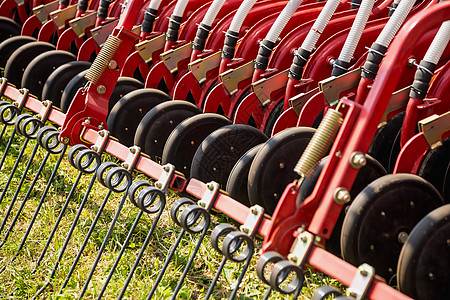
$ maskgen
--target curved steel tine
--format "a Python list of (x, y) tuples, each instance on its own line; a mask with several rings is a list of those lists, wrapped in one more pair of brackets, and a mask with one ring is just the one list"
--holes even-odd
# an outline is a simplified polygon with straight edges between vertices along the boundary
[[(111, 223), (107, 233), (105, 237), (95, 260), (91, 268), (91, 270), (80, 293), (77, 299), (81, 299), (84, 295), (87, 290), (88, 287), (91, 279), (92, 279), (93, 274), (100, 260), (102, 254), (105, 248), (109, 238), (110, 237), (121, 212), (127, 198), (127, 195), (126, 190), (119, 205), (116, 211), (116, 213)], [(128, 188), (131, 184), (131, 179), (128, 183)]]
[[(10, 204), (10, 207), (8, 208), (8, 212), (10, 211), (18, 198), (19, 194), (24, 182), (33, 162), (35, 156), (39, 148), (39, 144), (37, 142), (34, 148), (28, 161), (24, 171), (23, 172)], [(0, 243), (0, 247), (5, 243), (14, 227), (26, 203), (27, 197), (22, 202), (12, 222), (9, 227), (1, 244)], [(5, 223), (9, 214), (7, 213), (4, 218), (3, 222), (0, 229), (0, 234), (2, 231)], [(46, 164), (46, 159), (42, 163), (42, 167)], [(36, 173), (40, 175), (42, 168), (39, 169), (41, 170)]]
[(164, 206), (163, 206), (158, 213), (158, 214), (152, 224), (151, 228), (146, 237), (144, 241), (140, 251), (137, 256), (135, 261), (130, 271), (123, 287), (118, 297), (118, 299), (122, 299), (128, 286), (141, 259), (149, 243), (158, 223), (161, 216), (164, 210)]
[[(83, 242), (82, 246), (81, 246), (75, 259), (73, 262), (71, 267), (60, 289), (59, 294), (62, 294), (70, 279), (80, 259), (85, 248), (86, 247), (90, 237), (94, 231), (97, 223), (111, 195), (112, 191), (110, 190), (109, 190), (104, 198), (100, 207), (99, 208), (95, 217)], [(95, 175), (94, 178), (95, 180)]]
[[(1, 272), (3, 272), (7, 265), (15, 259), (23, 248), (28, 237), (39, 213), (42, 206), (44, 202), (51, 185), (55, 177), (61, 163), (65, 154), (67, 147), (68, 146), (64, 145), (60, 154), (57, 162), (54, 167), (47, 184), (45, 189), (41, 196), (40, 200), (32, 218), (25, 234), (25, 235), (22, 240), (21, 244), (16, 252), (16, 253), (10, 260), (10, 261), (5, 264), (0, 271)], [(47, 153), (48, 156), (51, 153)]]
[(227, 259), (224, 255), (222, 259), (222, 260), (215, 274), (215, 276), (209, 286), (207, 293), (205, 297), (205, 300), (207, 300), (211, 297), (212, 293), (214, 290), (214, 288), (227, 261)]

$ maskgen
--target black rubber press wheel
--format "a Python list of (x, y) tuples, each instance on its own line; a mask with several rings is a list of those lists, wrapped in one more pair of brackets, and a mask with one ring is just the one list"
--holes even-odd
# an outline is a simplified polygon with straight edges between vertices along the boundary
[(26, 68), (31, 61), (37, 56), (42, 53), (56, 49), (55, 46), (49, 43), (43, 42), (32, 42), (24, 45), (18, 48), (10, 57), (5, 66), (4, 74), (8, 81), (12, 83), (17, 86), (21, 85), (23, 74)]
[(315, 129), (304, 127), (295, 127), (289, 128), (277, 134), (268, 140), (257, 154), (251, 166), (248, 178), (248, 190), (250, 203), (253, 205), (258, 204), (264, 207), (268, 215), (273, 213), (286, 185), (287, 185), (299, 176), (293, 170), (297, 162), (314, 134)]
[(146, 114), (157, 105), (172, 99), (170, 96), (163, 92), (156, 89), (138, 89), (128, 93), (119, 100), (113, 107), (108, 116), (107, 121), (108, 128), (113, 136), (119, 139), (121, 143), (127, 146), (132, 146), (134, 142), (134, 138), (138, 125)]
[(47, 80), (52, 72), (62, 65), (76, 60), (76, 56), (69, 52), (60, 50), (51, 50), (53, 51), (48, 51), (37, 56), (29, 63), (24, 72), (22, 79), (21, 86), (28, 89), (34, 95), (39, 99), (46, 100), (52, 100), (50, 99), (42, 99), (42, 93), (44, 85)]
[(199, 179), (205, 182), (214, 181), (219, 183), (224, 188), (225, 188), (229, 174), (236, 163), (246, 152), (255, 146), (264, 142), (267, 140), (267, 136), (252, 126), (240, 124), (235, 124), (222, 127), (212, 133), (201, 143), (196, 152), (193, 159), (191, 169), (191, 177)]
[(160, 162), (166, 141), (173, 129), (184, 120), (197, 114), (201, 113), (201, 111), (197, 106), (182, 100), (174, 100), (165, 102), (164, 102), (156, 106), (147, 113), (141, 121), (136, 131), (134, 142), (135, 145), (141, 147), (142, 151), (151, 156), (151, 158)]
[(450, 138), (443, 140), (441, 145), (429, 151), (422, 162), (421, 166), (417, 174), (427, 180), (434, 185), (436, 189), (440, 192), (444, 199), (445, 203), (450, 203), (450, 183), (448, 175), (449, 170), (450, 166)]
[(111, 95), (109, 99), (108, 108), (109, 113), (113, 108), (116, 103), (123, 97), (130, 92), (144, 87), (144, 84), (138, 80), (130, 77), (119, 77)]
[(350, 206), (343, 222), (341, 240), (342, 255), (345, 260), (355, 265), (367, 263), (375, 268), (377, 273), (390, 282), (396, 273), (398, 257), (402, 247), (408, 235), (414, 227), (425, 215), (443, 204), (442, 198), (438, 192), (429, 182), (418, 176), (410, 174), (391, 174), (382, 177), (369, 184), (355, 199)]
[(261, 148), (263, 144), (259, 144), (248, 151), (237, 161), (230, 174), (228, 178), (226, 189), (227, 193), (234, 199), (249, 207), (251, 206), (248, 194), (248, 177), (251, 165), (257, 153)]
[(88, 80), (84, 77), (88, 71), (89, 70), (84, 70), (79, 73), (71, 79), (64, 90), (64, 91), (61, 98), (61, 107), (62, 112), (66, 113), (69, 108), (72, 101), (76, 94), (79, 89), (80, 88), (86, 85), (87, 81)]
[(209, 134), (221, 127), (232, 124), (232, 122), (227, 118), (218, 114), (210, 113), (203, 113), (189, 118), (181, 122), (171, 133), (165, 144), (162, 157), (162, 164), (170, 163), (175, 165), (176, 169), (180, 171), (188, 178), (190, 177), (191, 164), (198, 147)]
[(369, 154), (380, 162), (387, 171), (388, 173), (392, 173), (395, 166), (396, 160), (400, 151), (400, 144), (401, 130), (404, 117), (405, 113), (402, 112), (390, 119), (382, 126), (378, 129), (373, 139), (370, 147), (367, 154)]
[(414, 227), (401, 251), (398, 266), (397, 274), (400, 291), (418, 300), (431, 299), (448, 299), (450, 292), (450, 204), (438, 208), (431, 212)]
[(0, 68), (4, 68), (11, 55), (20, 47), (28, 43), (36, 41), (36, 39), (32, 37), (28, 36), (16, 36), (9, 38), (0, 43)]
[(61, 108), (61, 101), (62, 95), (66, 87), (71, 80), (79, 73), (89, 68), (91, 64), (90, 62), (80, 61), (72, 61), (58, 67), (54, 72), (52, 72), (46, 81), (43, 87), (42, 94), (42, 100), (51, 100), (54, 106)]
[(0, 16), (0, 42), (2, 42), (7, 39), (12, 37), (20, 35), (21, 31), (21, 27), (15, 21), (11, 19), (6, 17)]
[[(351, 199), (353, 199), (369, 184), (373, 181), (387, 174), (386, 171), (380, 163), (370, 156), (366, 154), (366, 165), (360, 169), (350, 191)], [(328, 160), (328, 157), (324, 157), (317, 165), (311, 177), (309, 178), (305, 178), (300, 186), (297, 201), (297, 206), (299, 206), (312, 192), (325, 165)], [(341, 254), (340, 241), (342, 225), (346, 212), (350, 203), (346, 203), (343, 207), (330, 237), (325, 244), (327, 250), (338, 256), (342, 255)]]

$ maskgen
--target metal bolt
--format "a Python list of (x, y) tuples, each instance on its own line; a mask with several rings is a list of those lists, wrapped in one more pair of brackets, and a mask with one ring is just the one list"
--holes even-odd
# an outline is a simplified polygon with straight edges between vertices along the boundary
[(251, 213), (255, 215), (257, 215), (259, 211), (256, 207), (252, 207), (251, 209)]
[(289, 254), (288, 257), (289, 260), (295, 263), (299, 262), (298, 261), (298, 256), (297, 256), (293, 254)]
[(126, 163), (122, 163), (121, 166), (126, 169), (128, 169), (129, 165)]
[(369, 275), (368, 274), (367, 270), (363, 269), (360, 269), (359, 271), (361, 275), (365, 277), (365, 276)]
[(84, 122), (84, 123), (89, 124), (91, 123), (90, 119), (92, 118), (88, 117)]
[(67, 137), (63, 137), (61, 140), (62, 143), (64, 144), (68, 144), (70, 141), (71, 140)]
[(99, 85), (97, 88), (97, 93), (101, 95), (106, 93), (106, 87), (103, 85)]
[(91, 150), (92, 150), (96, 152), (98, 151), (98, 147), (96, 146), (91, 146)]
[(328, 60), (330, 61), (329, 62), (330, 66), (333, 66), (336, 60), (332, 58)]
[(103, 122), (97, 127), (101, 130), (105, 129), (104, 128), (104, 123)]
[(103, 137), (105, 136), (105, 132), (104, 131), (100, 131), (99, 134), (102, 138)]
[(408, 65), (411, 67), (417, 64), (417, 63), (416, 59), (412, 58), (408, 59)]
[(206, 203), (202, 201), (200, 201), (199, 200), (198, 205), (204, 208), (206, 207)]
[(208, 183), (210, 184), (207, 184), (207, 188), (211, 191), (215, 190), (214, 189), (214, 185), (212, 183)]
[(315, 237), (316, 241), (316, 242), (320, 243), (322, 239), (321, 236), (317, 236)]
[(111, 60), (108, 65), (109, 68), (111, 69), (115, 69), (118, 65), (116, 61), (115, 60)]
[(304, 235), (303, 234), (300, 238), (300, 240), (304, 243), (306, 243), (308, 240), (308, 238)]
[(249, 232), (249, 228), (242, 226), (241, 228), (242, 232), (246, 233), (247, 235)]
[(169, 172), (170, 171), (170, 167), (168, 166), (164, 166), (163, 169), (165, 172)]
[(136, 149), (133, 147), (131, 147), (130, 150), (131, 153), (134, 154), (136, 153)]
[(156, 182), (155, 185), (158, 189), (161, 189), (162, 187), (162, 183), (158, 182)]
[(334, 197), (335, 202), (341, 205), (348, 203), (351, 199), (350, 193), (349, 192), (346, 188), (342, 187), (339, 187), (335, 190)]
[(358, 169), (366, 165), (367, 161), (365, 154), (359, 151), (354, 151), (356, 152), (353, 152), (350, 159), (350, 163), (353, 168)]
[(400, 232), (398, 236), (398, 241), (403, 244), (405, 243), (408, 237), (408, 234), (405, 232)]

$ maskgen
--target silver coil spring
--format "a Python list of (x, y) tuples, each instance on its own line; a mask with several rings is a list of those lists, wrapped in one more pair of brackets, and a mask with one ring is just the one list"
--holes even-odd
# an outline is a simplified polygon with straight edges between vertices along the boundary
[(87, 80), (94, 84), (96, 84), (109, 64), (119, 47), (122, 41), (122, 40), (115, 36), (109, 36), (100, 51), (98, 55), (89, 69), (85, 76)]
[(328, 109), (316, 132), (293, 170), (302, 177), (310, 177), (312, 174), (316, 165), (328, 152), (336, 136), (343, 121), (342, 113), (333, 109)]

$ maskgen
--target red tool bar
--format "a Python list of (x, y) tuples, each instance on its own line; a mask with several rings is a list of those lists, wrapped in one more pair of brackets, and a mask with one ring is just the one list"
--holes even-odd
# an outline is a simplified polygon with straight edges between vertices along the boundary
[[(153, 178), (154, 179), (158, 180), (163, 172), (163, 167), (159, 164), (153, 161), (145, 155), (141, 155), (136, 164), (135, 169), (136, 169)], [(129, 154), (129, 148), (123, 145), (114, 139), (109, 139), (107, 143), (104, 151), (108, 153), (113, 155), (123, 161), (126, 159)], [(174, 190), (179, 192), (183, 191), (186, 185), (187, 181), (183, 175), (179, 173), (175, 173), (172, 181), (169, 187)], [(82, 139), (90, 143), (95, 144), (95, 143), (99, 137), (98, 131), (91, 129), (86, 127), (82, 135)]]
[[(12, 84), (8, 84), (6, 80), (3, 80), (0, 90), (3, 90), (3, 96), (13, 100), (15, 103), (17, 99), (20, 99), (22, 95), (20, 91)], [(41, 112), (44, 106), (42, 102), (33, 95), (29, 94), (28, 98), (25, 101), (24, 107), (32, 111), (37, 113)], [(63, 124), (65, 118), (65, 114), (58, 109), (52, 108), (48, 116), (48, 120), (60, 126)]]
[[(250, 213), (251, 215), (250, 208), (244, 205), (223, 193), (219, 193), (219, 194), (213, 206), (213, 208), (227, 215), (242, 224), (245, 222)], [(192, 195), (200, 199), (202, 198), (207, 188), (206, 184), (194, 178), (189, 181), (187, 188), (186, 186), (186, 191)], [(264, 217), (258, 230), (257, 233), (263, 237), (267, 237), (272, 226), (271, 224), (271, 220), (266, 217)]]
[[(358, 271), (358, 269), (352, 265), (342, 260), (320, 247), (314, 246), (311, 251), (310, 255), (307, 262), (314, 267), (337, 279), (345, 285), (350, 286), (355, 275)], [(406, 300), (411, 298), (392, 288), (375, 277), (367, 294), (368, 298), (375, 300), (379, 299), (381, 300), (390, 299), (390, 300), (399, 299)]]

